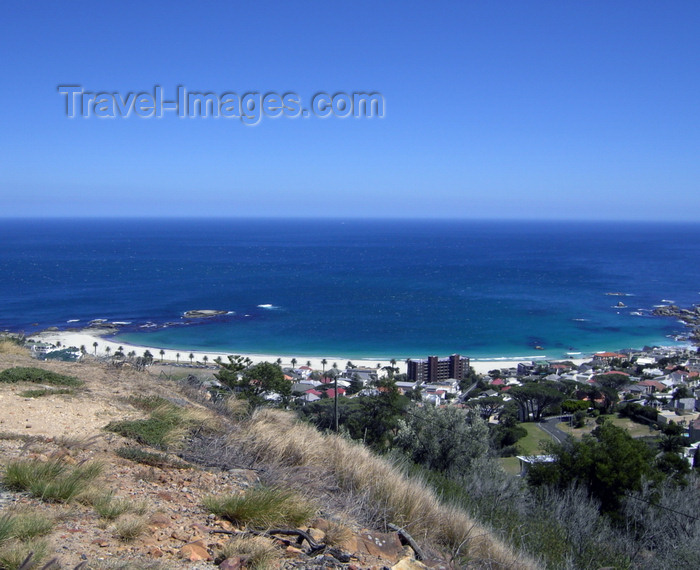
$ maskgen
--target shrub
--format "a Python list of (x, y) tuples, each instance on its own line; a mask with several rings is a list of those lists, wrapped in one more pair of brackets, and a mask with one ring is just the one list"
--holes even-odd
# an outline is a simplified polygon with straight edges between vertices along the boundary
[(184, 469), (191, 469), (193, 466), (185, 462), (169, 458), (167, 455), (156, 453), (148, 452), (140, 448), (130, 447), (122, 447), (116, 450), (116, 454), (122, 458), (142, 464), (154, 467)]
[(83, 382), (77, 378), (34, 367), (16, 367), (3, 370), (0, 374), (0, 383), (12, 383), (25, 382), (47, 384), (52, 385), (77, 387), (83, 385)]
[[(164, 449), (179, 447), (191, 431), (197, 427), (212, 430), (218, 429), (213, 416), (209, 411), (181, 408), (167, 401), (166, 404), (158, 405), (150, 411), (150, 417), (146, 419), (115, 422), (110, 422), (104, 429), (135, 440), (143, 444)], [(155, 404), (155, 399), (146, 405)]]
[(20, 396), (26, 398), (37, 398), (45, 396), (52, 395), (72, 394), (75, 392), (71, 389), (51, 389), (46, 388), (42, 389), (27, 390), (19, 393)]
[(278, 526), (289, 526), (294, 527), (302, 525), (315, 515), (316, 507), (311, 501), (294, 492), (273, 487), (259, 486), (248, 491), (243, 495), (230, 495), (218, 497), (211, 496), (204, 499), (204, 506), (213, 513), (234, 523), (253, 526), (259, 528), (268, 528)]
[(133, 395), (126, 398), (126, 401), (133, 406), (143, 411), (150, 412), (162, 406), (170, 406), (174, 405), (164, 398), (155, 395), (143, 396), (135, 396)]

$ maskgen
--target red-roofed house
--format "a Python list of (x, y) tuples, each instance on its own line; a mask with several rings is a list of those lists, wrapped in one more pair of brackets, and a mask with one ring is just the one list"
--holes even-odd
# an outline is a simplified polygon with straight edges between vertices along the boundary
[[(326, 395), (331, 399), (335, 398), (335, 389), (331, 388), (326, 390)], [(340, 397), (345, 395), (346, 391), (346, 390), (342, 388), (338, 388), (338, 396)]]
[(644, 380), (637, 383), (637, 386), (641, 386), (646, 388), (646, 393), (653, 393), (658, 391), (662, 391), (666, 389), (666, 386), (660, 382), (653, 380)]
[(502, 379), (498, 378), (491, 382), (492, 387), (493, 386), (501, 386), (505, 385), (505, 383)]
[(593, 361), (598, 361), (609, 362), (614, 359), (626, 360), (627, 358), (625, 355), (617, 353), (609, 352), (600, 352), (602, 353), (597, 353), (593, 355)]

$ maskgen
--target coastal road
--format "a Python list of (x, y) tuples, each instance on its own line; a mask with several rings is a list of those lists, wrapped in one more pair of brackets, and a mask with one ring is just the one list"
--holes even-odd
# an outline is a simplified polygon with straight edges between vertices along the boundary
[(558, 443), (562, 443), (567, 438), (568, 434), (556, 427), (558, 423), (569, 420), (571, 416), (566, 415), (564, 416), (558, 416), (547, 419), (538, 423), (537, 425), (554, 439)]

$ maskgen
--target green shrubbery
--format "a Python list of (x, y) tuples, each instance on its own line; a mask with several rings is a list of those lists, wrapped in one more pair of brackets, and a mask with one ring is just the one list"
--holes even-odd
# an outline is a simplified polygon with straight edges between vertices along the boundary
[(84, 384), (77, 378), (34, 367), (13, 367), (0, 372), (0, 383), (13, 383), (24, 382), (37, 383), (61, 386), (78, 387)]

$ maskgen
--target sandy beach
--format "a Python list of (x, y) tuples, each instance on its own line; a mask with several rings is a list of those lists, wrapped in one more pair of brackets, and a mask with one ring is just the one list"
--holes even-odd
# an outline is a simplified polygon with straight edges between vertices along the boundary
[[(32, 335), (28, 339), (53, 344), (59, 343), (66, 347), (85, 347), (88, 353), (99, 356), (105, 356), (115, 353), (120, 346), (126, 355), (133, 350), (140, 357), (147, 350), (151, 352), (155, 361), (161, 361), (161, 350), (163, 350), (162, 360), (166, 362), (186, 364), (191, 362), (203, 364), (205, 355), (209, 364), (219, 357), (226, 362), (229, 354), (239, 354), (250, 359), (255, 363), (266, 361), (274, 362), (281, 358), (283, 366), (292, 366), (292, 359), (296, 358), (296, 367), (306, 365), (308, 361), (313, 369), (323, 370), (322, 360), (327, 360), (325, 368), (329, 369), (337, 362), (339, 369), (344, 369), (347, 362), (351, 361), (356, 366), (376, 368), (378, 364), (380, 368), (390, 365), (390, 361), (366, 358), (356, 358), (340, 356), (311, 356), (260, 354), (229, 352), (207, 352), (185, 349), (171, 349), (154, 346), (137, 345), (114, 341), (106, 338), (113, 331), (92, 328), (75, 331), (45, 331)], [(519, 362), (530, 362), (534, 359), (519, 359), (499, 358), (491, 360), (471, 360), (471, 365), (477, 373), (485, 373), (494, 369), (516, 367)], [(398, 360), (396, 366), (400, 373), (405, 373), (407, 369), (406, 361)], [(570, 359), (577, 364), (584, 363), (587, 359)], [(93, 343), (97, 343), (96, 349)]]

